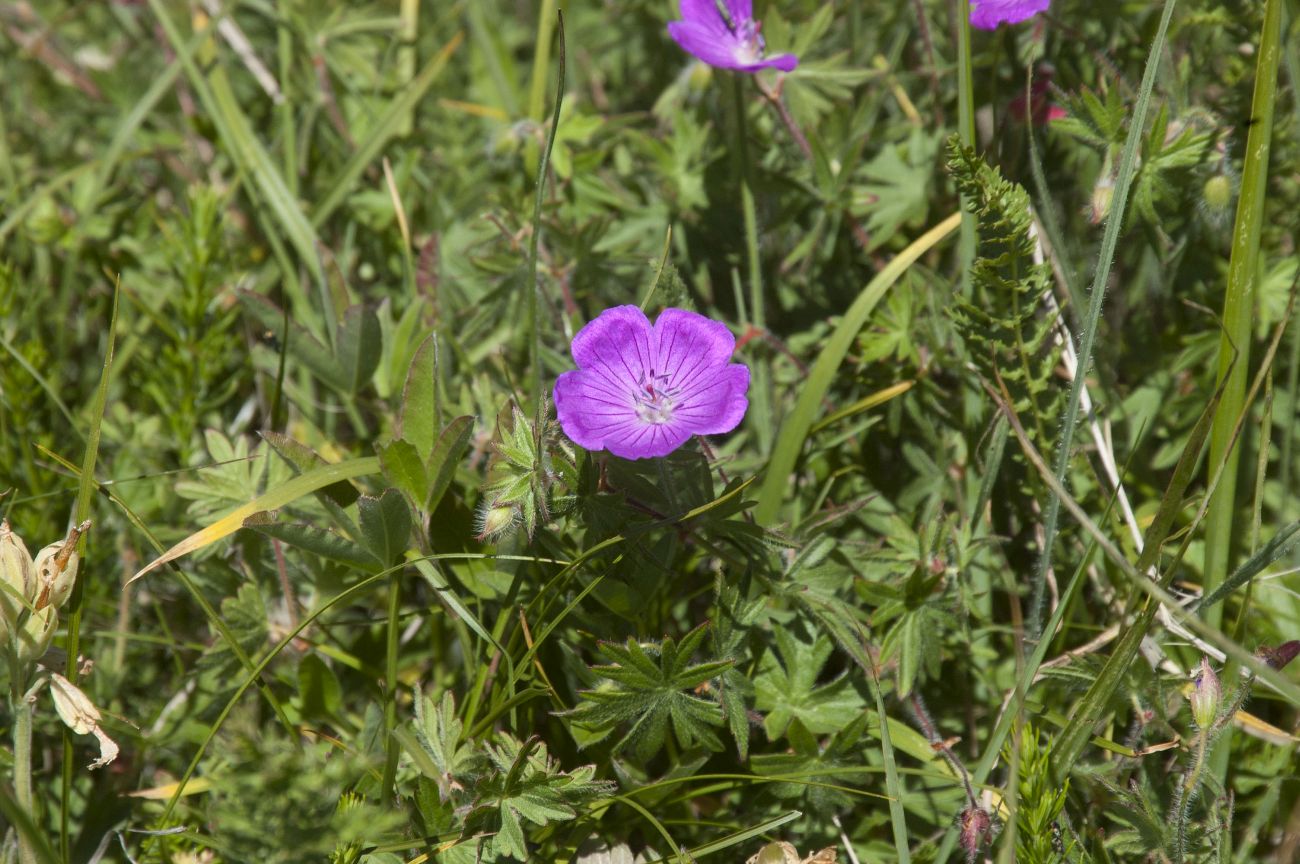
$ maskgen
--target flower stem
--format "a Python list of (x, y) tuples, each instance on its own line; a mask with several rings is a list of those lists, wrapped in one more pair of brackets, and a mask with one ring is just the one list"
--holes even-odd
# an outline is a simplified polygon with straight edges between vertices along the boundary
[(736, 120), (736, 151), (740, 167), (740, 188), (747, 252), (747, 260), (750, 291), (750, 310), (752, 324), (761, 329), (765, 329), (765, 317), (757, 224), (756, 207), (752, 189), (752, 173), (747, 148), (746, 109), (743, 88), (744, 84), (740, 75), (732, 75)]
[[(18, 676), (12, 682), (11, 700), (14, 719), (13, 739), (14, 753), (13, 776), (16, 800), (20, 810), (27, 815), (30, 822), (35, 823), (31, 776), (33, 703), (24, 692), (25, 682)], [(19, 845), (19, 861), (23, 864), (35, 864), (38, 860), (30, 836), (21, 829), (18, 833)]]
[[(752, 172), (747, 145), (746, 109), (743, 76), (733, 73), (732, 78), (735, 114), (736, 145), (734, 154), (738, 164), (750, 293), (749, 310), (751, 324), (761, 331), (766, 331), (764, 298), (755, 200), (753, 192)], [(771, 431), (767, 371), (765, 365), (753, 364), (750, 396), (759, 422), (753, 425), (758, 431), (760, 452), (769, 453), (771, 446)]]
[(1186, 833), (1195, 791), (1204, 769), (1205, 758), (1211, 730), (1202, 728), (1198, 733), (1196, 744), (1196, 752), (1192, 767), (1185, 776), (1179, 795), (1177, 811), (1176, 840), (1176, 861), (1180, 862), (1184, 860), (1186, 855)]
[[(973, 99), (973, 68), (971, 54), (970, 0), (958, 0), (957, 41), (958, 127), (959, 140), (963, 147), (974, 148), (976, 144)], [(963, 292), (968, 292), (970, 287), (970, 269), (975, 257), (977, 238), (975, 216), (969, 210), (963, 197), (961, 209), (962, 219), (959, 246)]]

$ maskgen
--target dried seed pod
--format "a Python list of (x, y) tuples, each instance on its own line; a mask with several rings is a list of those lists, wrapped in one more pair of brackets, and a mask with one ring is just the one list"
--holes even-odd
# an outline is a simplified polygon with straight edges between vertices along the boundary
[(38, 552), (34, 564), (36, 575), (36, 594), (34, 606), (38, 610), (48, 606), (61, 608), (72, 592), (79, 566), (79, 556), (75, 550), (80, 537), (91, 526), (88, 520), (70, 530), (66, 540), (48, 545)]

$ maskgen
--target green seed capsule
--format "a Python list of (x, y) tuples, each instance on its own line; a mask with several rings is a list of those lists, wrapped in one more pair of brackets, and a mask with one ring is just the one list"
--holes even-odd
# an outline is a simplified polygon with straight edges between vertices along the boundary
[(57, 610), (51, 606), (46, 607), (30, 615), (16, 634), (17, 659), (20, 666), (29, 666), (44, 655), (48, 649), (57, 628)]
[(33, 598), (36, 583), (33, 562), (22, 539), (12, 532), (8, 522), (0, 522), (0, 640), (12, 630), (20, 615)]

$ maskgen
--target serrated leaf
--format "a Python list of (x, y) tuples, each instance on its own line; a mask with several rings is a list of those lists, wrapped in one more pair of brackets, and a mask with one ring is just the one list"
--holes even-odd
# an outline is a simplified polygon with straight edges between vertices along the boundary
[(724, 724), (722, 708), (717, 701), (700, 697), (693, 692), (732, 667), (731, 659), (692, 665), (689, 661), (703, 639), (707, 624), (696, 628), (678, 643), (669, 637), (661, 644), (642, 644), (630, 639), (625, 645), (602, 643), (599, 651), (611, 663), (593, 667), (591, 672), (616, 684), (580, 692), (584, 702), (569, 715), (589, 726), (607, 728), (631, 722), (631, 727), (615, 745), (615, 752), (630, 747), (639, 760), (647, 761), (662, 747), (670, 730), (684, 750), (699, 745), (714, 751), (722, 748), (714, 729)]
[(405, 500), (397, 490), (389, 488), (380, 497), (362, 496), (358, 501), (360, 530), (364, 541), (371, 554), (385, 567), (391, 566), (401, 558), (409, 543), (411, 524), (410, 510)]
[(375, 568), (375, 558), (365, 548), (336, 532), (305, 524), (259, 520), (251, 518), (245, 520), (243, 527), (335, 562), (371, 571)]
[(823, 635), (808, 643), (799, 639), (787, 629), (778, 629), (774, 632), (776, 651), (765, 654), (754, 684), (756, 698), (755, 709), (765, 714), (764, 728), (770, 741), (781, 737), (792, 720), (798, 719), (803, 727), (816, 734), (828, 734), (844, 727), (862, 713), (865, 703), (844, 674), (818, 687), (817, 682), (834, 649), (832, 641)]

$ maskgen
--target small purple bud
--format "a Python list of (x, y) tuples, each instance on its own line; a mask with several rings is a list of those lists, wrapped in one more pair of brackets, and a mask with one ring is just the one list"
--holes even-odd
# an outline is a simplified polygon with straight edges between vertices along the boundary
[(1271, 648), (1263, 646), (1256, 652), (1271, 668), (1281, 670), (1300, 654), (1300, 640), (1291, 640), (1275, 648)]

